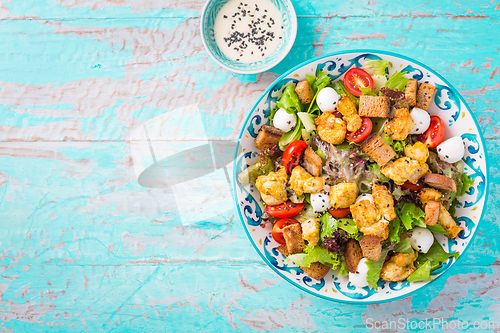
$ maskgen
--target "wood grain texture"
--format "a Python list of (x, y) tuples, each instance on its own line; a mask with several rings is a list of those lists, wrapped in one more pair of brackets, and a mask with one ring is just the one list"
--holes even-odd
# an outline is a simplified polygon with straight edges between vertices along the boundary
[[(262, 75), (238, 75), (224, 71), (206, 56), (199, 34), (199, 13), (205, 1), (113, 0), (13, 0), (0, 2), (0, 115), (0, 321), (0, 332), (23, 331), (142, 331), (149, 329), (164, 331), (226, 331), (234, 329), (265, 331), (376, 331), (371, 323), (404, 320), (408, 331), (420, 331), (414, 325), (437, 319), (445, 321), (430, 331), (452, 331), (455, 324), (488, 321), (500, 323), (499, 188), (500, 121), (497, 114), (500, 109), (500, 50), (498, 44), (500, 1), (452, 1), (436, 0), (409, 5), (402, 1), (374, 0), (355, 2), (293, 1), (298, 15), (299, 31), (293, 49), (279, 65)], [(468, 252), (442, 277), (421, 292), (397, 301), (379, 305), (354, 305), (329, 302), (304, 293), (278, 278), (263, 262), (248, 242), (233, 204), (226, 173), (231, 176), (232, 147), (214, 144), (235, 142), (248, 113), (264, 89), (282, 73), (308, 59), (326, 53), (358, 48), (387, 50), (417, 59), (439, 72), (457, 88), (472, 109), (487, 140), (490, 162), (490, 195), (483, 221)], [(178, 170), (201, 178), (169, 186), (146, 187), (139, 185), (139, 174), (156, 160), (167, 164), (174, 157)]]

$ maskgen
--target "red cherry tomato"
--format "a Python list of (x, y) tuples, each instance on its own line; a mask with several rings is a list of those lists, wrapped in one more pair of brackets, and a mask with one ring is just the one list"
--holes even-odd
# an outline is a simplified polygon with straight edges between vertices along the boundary
[(288, 174), (291, 174), (292, 169), (296, 166), (299, 165), (302, 158), (307, 147), (307, 143), (301, 140), (297, 140), (292, 142), (291, 142), (285, 150), (282, 157), (282, 163), (286, 170)]
[(278, 220), (274, 225), (272, 231), (272, 236), (274, 240), (280, 244), (286, 244), (286, 242), (283, 236), (282, 229), (287, 226), (292, 224), (299, 223), (298, 221), (290, 218), (285, 218)]
[(437, 116), (434, 115), (430, 117), (431, 120), (429, 128), (423, 133), (418, 136), (418, 140), (423, 143), (427, 145), (427, 147), (432, 148), (437, 147), (443, 140), (445, 133), (445, 128), (443, 123), (441, 119)]
[(279, 205), (272, 206), (266, 205), (266, 213), (269, 215), (280, 218), (285, 218), (294, 216), (301, 212), (305, 204), (303, 203), (294, 203), (290, 201), (287, 202)]
[(408, 181), (407, 181), (400, 187), (404, 190), (408, 190), (407, 189), (413, 192), (418, 191), (422, 188), (423, 188), (424, 183), (420, 180), (416, 183), (418, 184), (414, 184)]
[(347, 140), (351, 142), (358, 143), (362, 141), (368, 137), (372, 130), (373, 125), (372, 124), (371, 120), (367, 117), (361, 117), (362, 119), (362, 123), (361, 127), (357, 131), (353, 133), (348, 131), (346, 136)]
[(370, 87), (372, 90), (374, 83), (372, 77), (365, 71), (359, 68), (350, 68), (346, 73), (344, 77), (344, 83), (347, 90), (356, 97), (361, 97), (362, 93), (359, 87)]
[(349, 215), (350, 213), (350, 208), (341, 208), (337, 209), (333, 208), (329, 208), (328, 211), (334, 218), (343, 218)]

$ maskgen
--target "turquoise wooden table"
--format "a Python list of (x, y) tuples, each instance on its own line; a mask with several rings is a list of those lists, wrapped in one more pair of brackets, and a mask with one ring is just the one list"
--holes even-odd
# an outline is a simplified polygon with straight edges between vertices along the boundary
[[(203, 48), (199, 31), (199, 14), (205, 1), (133, 0), (0, 0), (0, 111), (0, 332), (39, 331), (83, 332), (108, 331), (228, 331), (233, 329), (265, 331), (420, 331), (426, 327), (432, 331), (500, 331), (500, 229), (496, 220), (500, 213), (499, 191), (500, 112), (500, 2), (496, 0), (459, 0), (401, 1), (381, 0), (347, 1), (293, 0), (298, 16), (299, 29), (293, 49), (279, 65), (264, 74), (246, 76), (229, 73), (210, 60)], [(359, 48), (385, 50), (415, 58), (439, 72), (459, 90), (472, 109), (485, 136), (490, 160), (490, 196), (480, 230), (468, 252), (442, 277), (422, 291), (396, 301), (378, 305), (351, 305), (322, 300), (295, 288), (275, 275), (262, 261), (246, 237), (234, 206), (231, 191), (233, 147), (249, 110), (264, 89), (279, 75), (305, 60), (326, 53)]]

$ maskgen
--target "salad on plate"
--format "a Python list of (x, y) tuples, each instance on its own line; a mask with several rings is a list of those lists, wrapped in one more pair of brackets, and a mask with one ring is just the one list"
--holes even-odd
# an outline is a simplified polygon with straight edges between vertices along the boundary
[(255, 140), (256, 148), (260, 150), (258, 161), (239, 174), (238, 179), (243, 187), (254, 182), (265, 210), (262, 220), (273, 224), (272, 237), (277, 244), (276, 248), (284, 257), (285, 263), (298, 265), (311, 279), (321, 280), (332, 268), (338, 276), (347, 275), (351, 284), (357, 287), (369, 286), (376, 289), (379, 279), (394, 282), (406, 280), (412, 282), (431, 280), (431, 271), (440, 267), (450, 257), (458, 257), (458, 253), (446, 253), (433, 235), (441, 234), (454, 239), (464, 229), (454, 221), (458, 199), (474, 184), (464, 171), (464, 144), (460, 135), (444, 140), (446, 127), (440, 117), (427, 112), (434, 99), (436, 86), (405, 77), (406, 73), (394, 70), (391, 63), (383, 59), (366, 59), (361, 67), (352, 67), (338, 80), (332, 81), (329, 75), (321, 70), (296, 83), (286, 85), (280, 98), (269, 116), (270, 124), (262, 127)]

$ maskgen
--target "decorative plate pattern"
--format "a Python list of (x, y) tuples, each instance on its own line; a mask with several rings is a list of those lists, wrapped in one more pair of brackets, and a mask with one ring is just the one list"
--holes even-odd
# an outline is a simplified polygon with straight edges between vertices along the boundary
[(296, 37), (297, 27), (297, 20), (295, 11), (292, 3), (288, 0), (270, 0), (278, 9), (282, 15), (283, 23), (283, 38), (278, 48), (268, 57), (260, 61), (249, 63), (242, 63), (228, 59), (218, 47), (216, 43), (213, 26), (218, 12), (229, 0), (208, 0), (204, 8), (200, 22), (201, 35), (203, 43), (210, 57), (220, 65), (225, 68), (236, 73), (249, 74), (260, 73), (273, 67), (279, 63), (288, 53), (293, 45)]
[[(385, 59), (391, 62), (393, 70), (406, 71), (406, 77), (418, 79), (419, 83), (426, 82), (437, 86), (437, 91), (433, 103), (429, 109), (429, 113), (439, 115), (447, 126), (445, 139), (460, 134), (466, 146), (466, 152), (464, 158), (466, 172), (474, 181), (474, 185), (460, 200), (460, 204), (457, 210), (457, 223), (465, 229), (454, 239), (449, 239), (443, 235), (434, 235), (447, 252), (459, 251), (462, 256), (475, 234), (483, 213), (486, 200), (488, 183), (487, 168), (484, 140), (476, 120), (462, 97), (443, 77), (428, 67), (412, 59), (389, 52), (366, 50), (354, 50), (322, 56), (308, 61), (292, 69), (279, 78), (262, 94), (249, 115), (241, 132), (234, 162), (234, 189), (237, 208), (245, 230), (252, 244), (265, 262), (280, 276), (295, 286), (312, 294), (326, 299), (354, 303), (378, 303), (398, 299), (424, 287), (433, 281), (413, 283), (379, 281), (377, 291), (368, 287), (360, 288), (351, 285), (346, 276), (337, 276), (338, 271), (332, 270), (320, 281), (312, 280), (299, 268), (292, 264), (283, 264), (284, 257), (275, 249), (279, 244), (272, 239), (271, 233), (272, 225), (266, 225), (261, 221), (262, 209), (259, 193), (254, 184), (244, 187), (239, 183), (237, 175), (248, 166), (256, 162), (258, 151), (255, 147), (254, 139), (262, 126), (269, 123), (268, 117), (287, 84), (297, 82), (305, 78), (307, 74), (314, 75), (317, 69), (327, 71), (332, 80), (341, 78), (346, 71), (353, 66), (361, 66), (364, 59)], [(455, 259), (451, 258), (440, 268), (432, 272), (433, 280), (440, 276), (455, 263)]]

